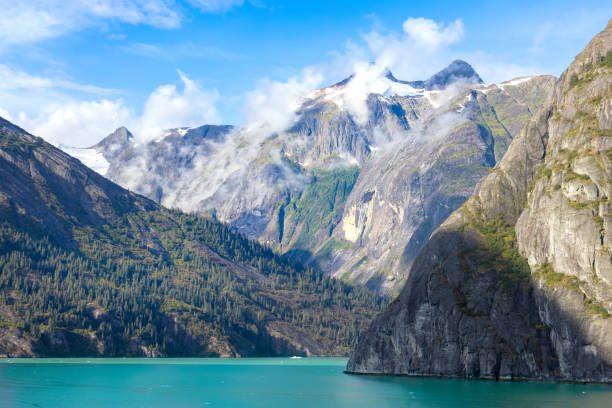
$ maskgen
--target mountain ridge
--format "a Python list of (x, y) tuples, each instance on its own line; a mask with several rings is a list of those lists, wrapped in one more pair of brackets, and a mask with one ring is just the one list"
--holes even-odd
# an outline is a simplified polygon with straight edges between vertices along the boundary
[(321, 275), (318, 271), (293, 264), (216, 221), (163, 208), (151, 200), (124, 189), (84, 166), (79, 161), (40, 139), (5, 121), (0, 119), (0, 292), (0, 356), (214, 356), (335, 355), (345, 355), (374, 310), (380, 309), (384, 300), (371, 292), (351, 287)]
[[(471, 165), (480, 177), (500, 159), (512, 138), (548, 95), (554, 77), (540, 76), (514, 84), (485, 86), (473, 68), (463, 61), (455, 61), (423, 83), (456, 84), (464, 91), (448, 96), (441, 90), (415, 89), (408, 81), (392, 80), (383, 75), (374, 82), (379, 94), (370, 94), (365, 102), (369, 117), (365, 123), (359, 122), (347, 102), (346, 89), (355, 76), (313, 93), (297, 111), (297, 120), (283, 133), (264, 138), (252, 146), (247, 141), (261, 138), (237, 128), (228, 128), (213, 144), (204, 137), (189, 143), (174, 130), (167, 131), (159, 140), (124, 149), (124, 153), (115, 157), (110, 153), (107, 177), (168, 206), (209, 214), (297, 261), (307, 262), (349, 282), (376, 288), (386, 294), (398, 291), (405, 276), (390, 259), (405, 256), (412, 258), (430, 234), (450, 212), (468, 198), (477, 179), (466, 172)], [(416, 178), (424, 193), (415, 184), (414, 194), (391, 192), (388, 185), (378, 187), (379, 195), (385, 190), (385, 198), (372, 201), (389, 203), (379, 209), (383, 226), (368, 239), (371, 220), (367, 208), (357, 210), (359, 198), (375, 188), (369, 181), (381, 177), (367, 172), (386, 171), (387, 150), (403, 151), (405, 156), (393, 159), (397, 178), (424, 166)], [(453, 133), (452, 128), (432, 130), (432, 117), (452, 117), (458, 123), (464, 119), (474, 124)], [(438, 146), (434, 163), (414, 150), (429, 143)], [(418, 214), (425, 222), (416, 219), (401, 227), (405, 219), (401, 214)], [(237, 156), (248, 157), (247, 163), (236, 163), (234, 155), (225, 155), (231, 149)], [(304, 198), (308, 196), (322, 200), (309, 205)], [(494, 148), (494, 159), (489, 158), (488, 148)], [(354, 166), (361, 175), (353, 181)], [(441, 128), (445, 120), (435, 120)], [(420, 136), (429, 131), (434, 137)], [(338, 196), (335, 185), (342, 188)], [(438, 173), (444, 167), (447, 175)], [(351, 194), (353, 187), (361, 192)]]
[(500, 162), (479, 184), (476, 192), (435, 231), (412, 265), (404, 289), (387, 310), (376, 318), (349, 360), (346, 372), (417, 376), (436, 376), (514, 380), (526, 379), (608, 383), (612, 381), (612, 346), (608, 335), (612, 329), (610, 317), (610, 274), (612, 267), (607, 233), (610, 221), (608, 202), (612, 165), (609, 160), (610, 114), (612, 65), (612, 23), (606, 29), (594, 37), (557, 81), (550, 101), (525, 125)]

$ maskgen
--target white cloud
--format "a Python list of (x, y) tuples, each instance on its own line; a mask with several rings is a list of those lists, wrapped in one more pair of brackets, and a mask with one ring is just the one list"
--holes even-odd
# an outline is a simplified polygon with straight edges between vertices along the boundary
[[(90, 26), (98, 25), (107, 20), (135, 25), (144, 24), (166, 29), (178, 28), (188, 11), (184, 5), (174, 0), (70, 0), (59, 3), (54, 1), (44, 0), (0, 0), (0, 50), (11, 45), (31, 43), (49, 38), (55, 37)], [(222, 12), (243, 4), (243, 0), (188, 0), (189, 4), (203, 12)]]
[(2, 108), (0, 108), (0, 117), (4, 118), (5, 120), (12, 121), (12, 117), (8, 111)]
[(384, 93), (388, 86), (388, 81), (384, 81), (387, 70), (391, 70), (397, 78), (408, 80), (425, 79), (446, 66), (454, 59), (450, 46), (458, 42), (463, 38), (464, 26), (462, 20), (458, 19), (448, 24), (424, 18), (408, 18), (403, 23), (401, 32), (393, 32), (382, 33), (378, 30), (373, 30), (363, 36), (361, 42), (348, 40), (343, 54), (338, 54), (332, 64), (326, 70), (333, 75), (340, 73), (347, 75), (352, 74), (353, 78), (345, 87), (341, 102), (359, 124), (365, 124), (368, 115), (367, 98), (370, 93)]
[(245, 108), (245, 127), (252, 129), (267, 129), (268, 134), (286, 130), (297, 118), (295, 112), (303, 102), (305, 97), (320, 85), (323, 79), (322, 74), (314, 69), (304, 69), (300, 77), (293, 77), (285, 82), (277, 82), (266, 79), (262, 80), (259, 87), (247, 94)]
[(164, 85), (157, 88), (149, 97), (145, 104), (143, 113), (133, 126), (138, 137), (144, 141), (154, 139), (165, 129), (183, 126), (193, 126), (205, 124), (217, 124), (221, 121), (215, 106), (218, 95), (216, 91), (209, 92), (205, 91), (195, 82), (179, 70), (179, 75), (184, 87), (183, 92), (178, 92), (175, 85)]
[(61, 105), (51, 105), (45, 106), (37, 117), (30, 118), (22, 112), (17, 123), (33, 134), (42, 136), (52, 144), (83, 147), (90, 146), (98, 142), (101, 135), (109, 134), (109, 129), (114, 129), (124, 124), (129, 120), (131, 113), (121, 99), (114, 101), (104, 100), (98, 101), (73, 102)]
[[(539, 64), (527, 64), (517, 63), (512, 59), (478, 50), (458, 51), (456, 47), (463, 39), (465, 29), (463, 21), (458, 19), (447, 24), (424, 18), (407, 18), (402, 25), (402, 31), (383, 32), (379, 30), (373, 30), (362, 36), (361, 41), (347, 40), (344, 52), (337, 55), (335, 59), (326, 69), (327, 76), (350, 75), (366, 68), (370, 73), (383, 72), (385, 68), (389, 68), (397, 78), (408, 80), (426, 79), (448, 65), (452, 60), (461, 59), (471, 64), (486, 83), (500, 82), (520, 76), (548, 73)], [(539, 46), (545, 41), (549, 29), (545, 27), (535, 40), (534, 47)], [(352, 98), (355, 105), (362, 104), (366, 97), (363, 93), (361, 98)], [(370, 60), (370, 64), (363, 63)]]
[[(146, 100), (141, 114), (135, 114), (135, 109), (126, 107), (122, 100), (109, 98), (113, 90), (75, 83), (63, 78), (51, 78), (32, 75), (12, 67), (0, 64), (0, 104), (6, 114), (22, 119), (19, 124), (58, 143), (70, 143), (84, 146), (95, 142), (119, 125), (126, 125), (142, 140), (156, 139), (165, 128), (220, 123), (220, 118), (215, 106), (218, 99), (217, 91), (207, 91), (179, 71), (183, 89), (179, 91), (175, 85), (163, 85), (154, 90)], [(464, 29), (462, 21), (458, 20), (446, 24), (422, 18), (408, 18), (402, 25), (403, 31), (383, 34), (375, 30), (364, 35), (361, 42), (347, 41), (346, 50), (330, 64), (305, 69), (300, 75), (285, 82), (262, 80), (257, 89), (246, 94), (243, 127), (248, 131), (245, 135), (256, 140), (287, 129), (297, 118), (295, 112), (307, 94), (321, 85), (324, 80), (340, 72), (353, 73), (355, 79), (348, 84), (344, 97), (345, 105), (359, 123), (365, 123), (367, 116), (366, 98), (370, 92), (384, 93), (380, 80), (388, 67), (401, 79), (424, 79), (445, 66), (453, 59), (459, 57), (450, 47), (462, 38)], [(70, 5), (87, 9), (89, 14), (131, 22), (148, 21), (153, 24), (152, 16), (166, 13), (165, 2), (161, 0), (146, 4), (138, 0), (98, 0), (86, 2), (82, 0)], [(498, 62), (492, 56), (473, 51), (467, 60), (472, 62), (485, 80), (498, 82), (518, 76), (537, 73), (532, 68)], [(131, 51), (157, 55), (163, 52), (158, 46), (133, 42)], [(242, 2), (201, 2), (196, 6), (218, 11)], [(77, 91), (98, 95), (104, 98), (75, 99), (74, 94), (66, 91)], [(71, 131), (61, 132), (62, 120)], [(98, 110), (99, 115), (90, 115), (94, 110)], [(34, 2), (42, 6), (47, 2)], [(83, 129), (74, 133), (72, 129)]]
[[(403, 29), (401, 33), (392, 32), (388, 34), (383, 34), (375, 30), (365, 35), (364, 40), (366, 44), (366, 49), (359, 52), (370, 56), (370, 61), (375, 61), (376, 65), (391, 69), (398, 77), (406, 79), (424, 79), (431, 75), (448, 64), (452, 59), (448, 58), (451, 53), (450, 46), (461, 40), (463, 36), (463, 22), (459, 19), (447, 25), (432, 20), (421, 18), (407, 18), (402, 25)], [(351, 52), (355, 52), (356, 46), (352, 48)]]
[(27, 73), (21, 70), (13, 68), (4, 64), (0, 64), (0, 91), (23, 89), (47, 89), (53, 87), (53, 80), (46, 78), (34, 76)]
[(131, 24), (147, 24), (164, 28), (173, 28), (180, 26), (180, 15), (171, 8), (172, 2), (165, 0), (85, 0), (66, 1), (60, 5), (54, 2), (43, 0), (0, 0), (0, 48), (10, 45), (29, 43), (57, 36), (95, 24), (104, 19), (109, 19)]
[(175, 85), (162, 85), (152, 92), (145, 103), (142, 114), (138, 115), (120, 99), (76, 100), (65, 93), (61, 89), (90, 88), (68, 82), (33, 76), (18, 70), (11, 70), (4, 66), (0, 66), (0, 96), (0, 115), (4, 117), (12, 117), (18, 125), (54, 144), (81, 147), (91, 146), (116, 128), (125, 125), (131, 129), (140, 141), (147, 141), (158, 137), (164, 129), (175, 127), (218, 123), (220, 119), (214, 104), (218, 98), (217, 91), (206, 92), (195, 82), (179, 71), (179, 75), (184, 88), (179, 91)]
[[(65, 78), (45, 77), (33, 75), (8, 65), (0, 64), (0, 105), (2, 109), (1, 115), (6, 118), (11, 118), (18, 124), (34, 134), (47, 135), (54, 144), (64, 140), (68, 142), (82, 140), (85, 144), (91, 142), (105, 126), (111, 126), (104, 129), (106, 133), (118, 122), (118, 118), (126, 117), (123, 113), (127, 110), (121, 100), (112, 101), (108, 99), (109, 95), (116, 93), (114, 90), (76, 83)], [(78, 101), (73, 95), (84, 95), (90, 98), (93, 94), (97, 101)], [(100, 114), (91, 114), (94, 110), (98, 110)], [(62, 130), (61, 125), (65, 124), (66, 128)], [(78, 128), (83, 130), (75, 132)]]
[[(459, 56), (450, 47), (462, 39), (464, 27), (461, 19), (445, 24), (422, 18), (409, 18), (404, 22), (402, 31), (383, 34), (377, 30), (366, 34), (360, 43), (347, 41), (346, 51), (331, 64), (308, 68), (285, 82), (262, 80), (257, 88), (246, 95), (243, 125), (228, 135), (223, 143), (208, 142), (206, 153), (198, 154), (177, 180), (158, 180), (164, 187), (164, 204), (171, 206), (178, 205), (185, 209), (198, 209), (204, 199), (226, 199), (235, 193), (234, 188), (257, 192), (248, 202), (236, 204), (254, 209), (262, 204), (254, 198), (272, 197), (281, 183), (299, 189), (305, 182), (281, 164), (279, 139), (270, 138), (274, 133), (282, 134), (298, 119), (297, 110), (308, 95), (321, 85), (324, 79), (342, 72), (355, 74), (342, 95), (344, 106), (359, 124), (366, 124), (369, 112), (365, 101), (370, 92), (383, 93), (390, 84), (384, 77), (388, 67), (401, 79), (425, 79)], [(141, 149), (146, 152), (145, 142), (158, 139), (166, 128), (220, 123), (220, 118), (215, 106), (218, 96), (217, 91), (208, 91), (179, 71), (182, 88), (170, 84), (160, 86), (149, 95), (140, 114), (126, 106), (122, 99), (100, 98), (87, 101), (75, 100), (62, 90), (79, 90), (95, 94), (96, 88), (73, 83), (63, 79), (38, 77), (0, 64), (0, 81), (6, 76), (7, 80), (0, 83), (0, 105), (10, 111), (0, 110), (0, 114), (11, 114), (18, 124), (56, 144), (83, 147), (93, 145), (118, 126), (125, 125), (136, 135)], [(143, 185), (145, 176), (150, 177), (151, 158), (145, 154), (133, 157), (119, 183), (134, 190)], [(476, 68), (487, 78), (515, 73), (525, 74), (521, 67), (509, 64), (491, 63), (492, 58), (481, 53), (473, 53)], [(135, 25), (142, 19), (143, 12), (115, 17), (108, 4), (131, 6), (132, 1), (98, 1), (90, 13), (107, 18), (120, 18)], [(210, 12), (220, 12), (241, 2), (192, 1), (194, 5)], [(401, 135), (403, 129), (377, 129), (384, 134), (375, 135), (378, 147), (392, 146), (395, 141), (389, 134)], [(158, 57), (164, 51), (151, 44), (131, 43), (131, 51)], [(266, 167), (270, 163), (277, 164), (282, 173), (275, 182), (270, 182)], [(248, 172), (250, 185), (240, 185)], [(28, 101), (35, 104), (28, 112), (25, 107)], [(25, 97), (18, 96), (24, 91), (30, 92)], [(152, 8), (147, 13), (161, 13)], [(290, 142), (306, 143), (297, 139)]]
[[(177, 206), (184, 210), (189, 211), (201, 209), (203, 200), (212, 199), (220, 205), (232, 201), (232, 197), (236, 197), (235, 205), (250, 209), (265, 207), (264, 203), (270, 200), (275, 201), (283, 188), (300, 189), (305, 185), (305, 179), (283, 164), (280, 154), (281, 146), (272, 141), (268, 143), (270, 137), (275, 134), (281, 134), (298, 119), (296, 111), (310, 92), (319, 85), (322, 79), (320, 74), (312, 70), (304, 70), (300, 75), (292, 78), (285, 82), (262, 80), (258, 88), (247, 95), (245, 107), (245, 120), (243, 124), (227, 135), (223, 141), (214, 142), (210, 141), (201, 147), (197, 154), (181, 172), (179, 179), (169, 179), (157, 178), (146, 170), (151, 165), (148, 157), (147, 146), (142, 144), (137, 147), (139, 153), (127, 164), (118, 181), (123, 185), (146, 194), (152, 176), (155, 182), (162, 186), (164, 193), (163, 204), (170, 207)], [(267, 166), (276, 164), (278, 172), (269, 173)], [(159, 113), (152, 109), (151, 114), (154, 118)], [(158, 96), (151, 96), (150, 101), (157, 101)], [(165, 94), (166, 90), (161, 88), (159, 94)], [(159, 105), (166, 106), (166, 102)]]
[(0, 1), (0, 9), (2, 9), (2, 13), (0, 13), (0, 45), (26, 43), (58, 35), (65, 30), (59, 17), (45, 10), (37, 10), (29, 8), (27, 4), (9, 1)]
[(114, 90), (90, 85), (79, 84), (62, 78), (50, 78), (35, 76), (13, 67), (0, 63), (0, 92), (14, 90), (41, 90), (60, 89), (76, 91), (102, 95), (114, 92)]
[(170, 0), (76, 0), (74, 11), (100, 18), (114, 19), (131, 24), (146, 24), (162, 28), (177, 28), (180, 24), (181, 17), (174, 7), (174, 2)]
[(419, 46), (437, 48), (443, 45), (448, 45), (457, 42), (463, 38), (464, 26), (462, 20), (458, 19), (446, 26), (442, 23), (438, 23), (432, 20), (423, 18), (408, 18), (402, 25), (404, 32)]

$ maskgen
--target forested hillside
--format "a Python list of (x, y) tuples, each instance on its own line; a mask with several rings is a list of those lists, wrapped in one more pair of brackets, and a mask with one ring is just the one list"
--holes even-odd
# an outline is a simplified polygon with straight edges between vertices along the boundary
[(0, 119), (0, 355), (63, 356), (191, 356), (346, 355), (373, 316), (382, 309), (384, 300), (368, 290), (351, 287), (311, 269), (293, 265), (262, 246), (218, 223), (198, 216), (164, 209), (153, 202), (119, 187), (42, 140)]

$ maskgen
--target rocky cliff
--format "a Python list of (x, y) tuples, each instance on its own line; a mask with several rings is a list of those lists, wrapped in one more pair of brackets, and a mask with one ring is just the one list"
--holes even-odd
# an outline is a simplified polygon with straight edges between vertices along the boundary
[(612, 168), (610, 159), (612, 130), (612, 21), (605, 30), (594, 38), (556, 83), (552, 100), (535, 115), (512, 142), (502, 160), (480, 184), (476, 193), (437, 229), (415, 259), (402, 292), (385, 313), (378, 316), (354, 352), (347, 366), (347, 372), (405, 375), (424, 375), (500, 379), (545, 379), (612, 382), (612, 334), (610, 272), (612, 267), (607, 232), (610, 220), (608, 201)]
[(519, 79), (504, 84), (472, 88), (459, 93), (393, 149), (370, 160), (362, 166), (359, 177), (346, 202), (341, 220), (333, 233), (333, 238), (349, 244), (319, 262), (322, 267), (339, 277), (392, 293), (400, 289), (410, 265), (432, 232), (471, 195), (478, 181), (494, 167), (518, 132), (518, 124), (524, 124), (534, 113), (527, 103), (530, 97), (542, 101), (551, 95), (554, 79), (551, 75)]
[[(462, 61), (454, 61), (446, 68), (424, 81), (401, 81), (387, 71), (371, 78), (355, 76), (310, 94), (296, 111), (295, 119), (285, 131), (268, 135), (261, 129), (240, 129), (223, 126), (174, 129), (147, 143), (138, 142), (124, 129), (119, 129), (89, 151), (84, 158), (104, 159), (104, 174), (121, 185), (145, 195), (167, 206), (207, 213), (297, 261), (309, 263), (345, 281), (374, 288), (386, 294), (397, 294), (406, 277), (406, 268), (398, 268), (399, 259), (410, 264), (433, 230), (471, 195), (476, 184), (499, 160), (520, 128), (551, 93), (554, 77), (548, 76), (519, 78), (496, 85), (485, 86), (470, 65)], [(363, 102), (354, 92), (364, 87), (371, 91)], [(88, 149), (69, 150), (80, 155)]]

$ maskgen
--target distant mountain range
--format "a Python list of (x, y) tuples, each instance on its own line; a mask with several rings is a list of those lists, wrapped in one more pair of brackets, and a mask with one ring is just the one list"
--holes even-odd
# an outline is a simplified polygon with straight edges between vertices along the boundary
[(551, 93), (555, 77), (547, 76), (518, 78), (498, 85), (486, 86), (468, 63), (457, 60), (427, 80), (410, 82), (396, 79), (390, 71), (384, 72), (368, 84), (371, 90), (362, 106), (355, 107), (354, 87), (364, 86), (356, 76), (312, 93), (297, 110), (297, 120), (284, 131), (262, 136), (255, 130), (218, 126), (171, 129), (154, 141), (140, 143), (123, 127), (89, 149), (65, 149), (85, 163), (119, 184), (167, 206), (211, 215), (295, 261), (310, 264), (353, 284), (365, 285), (386, 294), (398, 291), (406, 277), (405, 269), (397, 267), (400, 259), (410, 263), (436, 227), (471, 195), (476, 184), (503, 155), (512, 139)]
[[(39, 138), (0, 118), (0, 356), (231, 356), (346, 355), (367, 323), (386, 301), (373, 293), (324, 276), (318, 271), (295, 265), (216, 221), (167, 209), (148, 199), (120, 187)], [(131, 137), (124, 128), (100, 145), (109, 155), (121, 151), (114, 146), (129, 145)]]

